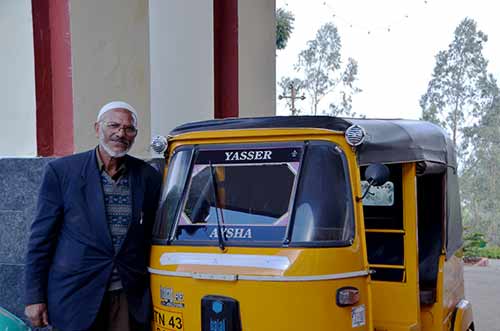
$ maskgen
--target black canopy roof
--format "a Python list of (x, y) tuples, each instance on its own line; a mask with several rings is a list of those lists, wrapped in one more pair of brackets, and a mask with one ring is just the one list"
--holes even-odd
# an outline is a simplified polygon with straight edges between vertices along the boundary
[(434, 162), (456, 167), (456, 162), (453, 144), (441, 128), (429, 122), (413, 120), (393, 119), (363, 119), (341, 118), (325, 116), (276, 116), (272, 117), (244, 118), (236, 118), (212, 120), (188, 123), (177, 127), (171, 132), (172, 136), (190, 132), (222, 130), (274, 128), (317, 128), (343, 132), (354, 123), (362, 127), (366, 132), (366, 138), (363, 144), (357, 148), (358, 160), (361, 165), (379, 162), (384, 163), (395, 163), (421, 161)]

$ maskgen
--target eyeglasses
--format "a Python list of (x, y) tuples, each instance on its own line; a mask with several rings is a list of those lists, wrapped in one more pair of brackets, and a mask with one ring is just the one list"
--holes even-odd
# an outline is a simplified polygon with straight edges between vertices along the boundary
[(120, 123), (112, 122), (103, 122), (103, 123), (107, 129), (113, 132), (117, 132), (121, 130), (123, 130), (126, 135), (131, 136), (136, 136), (138, 131), (136, 127), (132, 126), (123, 126), (122, 127)]

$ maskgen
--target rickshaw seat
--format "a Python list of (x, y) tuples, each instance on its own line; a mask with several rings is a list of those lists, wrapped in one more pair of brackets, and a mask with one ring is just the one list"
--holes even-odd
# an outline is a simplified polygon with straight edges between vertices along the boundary
[(418, 177), (417, 187), (418, 197), (418, 234), (419, 256), (419, 276), (420, 298), (421, 304), (432, 304), (436, 302), (436, 293), (439, 264), (439, 260), (442, 249), (442, 228), (444, 213), (443, 184), (443, 176), (440, 174), (435, 174)]
[(420, 242), (419, 253), (419, 281), (421, 288), (435, 288), (436, 286), (438, 272), (439, 262), (439, 258), (441, 250), (441, 241), (437, 238), (428, 238), (428, 241), (426, 243)]
[(430, 305), (435, 303), (436, 301), (436, 289), (434, 288), (432, 289), (420, 289), (420, 303), (423, 305)]
[[(436, 300), (436, 292), (439, 263), (439, 259), (441, 251), (441, 244), (440, 231), (433, 225), (428, 223), (427, 225), (422, 227), (426, 232), (427, 235), (424, 241), (423, 237), (419, 242), (419, 274), (420, 300), (421, 304), (433, 304)], [(424, 232), (419, 232), (419, 234)]]

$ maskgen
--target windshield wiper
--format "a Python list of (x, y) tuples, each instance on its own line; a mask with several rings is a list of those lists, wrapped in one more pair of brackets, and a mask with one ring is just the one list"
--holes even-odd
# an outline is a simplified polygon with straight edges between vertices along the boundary
[(225, 241), (224, 234), (219, 217), (219, 211), (220, 211), (222, 222), (224, 222), (222, 209), (218, 206), (218, 200), (219, 202), (218, 195), (217, 184), (216, 179), (214, 173), (214, 168), (211, 162), (210, 163), (210, 172), (212, 183), (213, 192), (213, 196), (215, 200), (216, 217), (217, 225), (217, 235), (218, 239), (219, 247), (223, 252), (225, 248)]

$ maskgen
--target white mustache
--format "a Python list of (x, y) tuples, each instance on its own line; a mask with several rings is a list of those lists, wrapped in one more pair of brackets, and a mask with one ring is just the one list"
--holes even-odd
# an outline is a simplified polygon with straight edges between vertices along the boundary
[(124, 139), (116, 138), (112, 139), (114, 138), (110, 138), (110, 140), (114, 142), (118, 142), (127, 145), (125, 146), (129, 146), (130, 144), (130, 142)]

